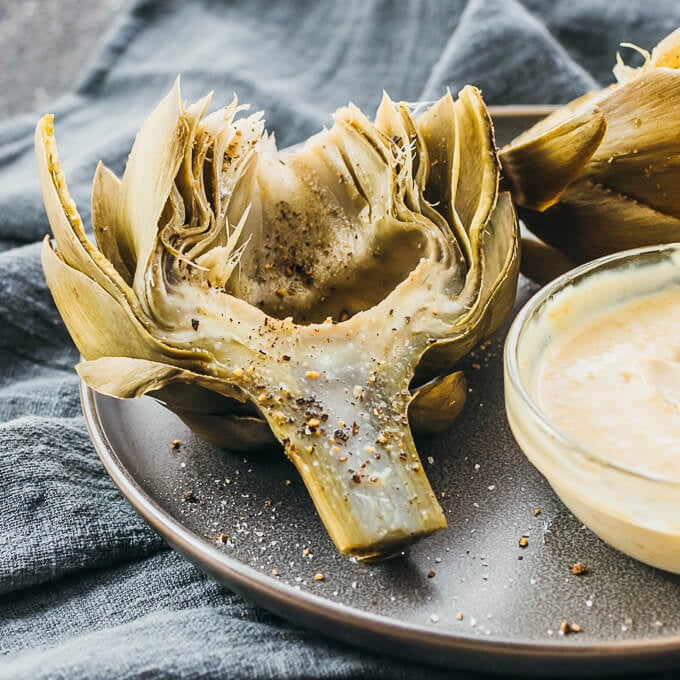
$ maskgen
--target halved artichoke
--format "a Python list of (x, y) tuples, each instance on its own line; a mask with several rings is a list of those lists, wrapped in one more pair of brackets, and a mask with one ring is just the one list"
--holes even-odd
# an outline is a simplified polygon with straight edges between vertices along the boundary
[[(598, 92), (590, 93), (566, 105), (518, 137), (500, 151), (503, 174), (522, 218), (534, 233), (571, 259), (556, 264), (561, 268), (619, 250), (658, 243), (666, 243), (680, 240), (680, 71), (680, 32), (679, 28), (658, 44), (650, 54), (641, 50), (645, 62), (640, 68), (625, 67), (619, 55), (613, 72), (619, 82)], [(543, 269), (530, 261), (530, 267)]]
[[(508, 193), (498, 193), (499, 171), (491, 122), (478, 91), (467, 86), (456, 101), (448, 94), (416, 120), (406, 106), (384, 98), (372, 123), (353, 105), (336, 111), (333, 124), (292, 153), (279, 153), (259, 114), (237, 119), (237, 102), (206, 116), (209, 97), (185, 107), (176, 84), (144, 124), (135, 141), (121, 181), (100, 163), (93, 182), (92, 217), (97, 249), (89, 241), (60, 169), (50, 115), (40, 120), (36, 132), (36, 150), (45, 205), (55, 240), (44, 239), (43, 266), (53, 298), (84, 360), (76, 370), (92, 389), (124, 399), (150, 393), (183, 418), (199, 434), (229, 445), (262, 445), (273, 433), (298, 470), (333, 541), (341, 552), (365, 558), (390, 552), (447, 524), (415, 450), (408, 419), (410, 406), (422, 426), (442, 420), (442, 402), (455, 414), (465, 394), (465, 380), (455, 368), (461, 357), (498, 327), (512, 307), (518, 272), (518, 231)], [(422, 387), (413, 394), (409, 388), (417, 371)]]

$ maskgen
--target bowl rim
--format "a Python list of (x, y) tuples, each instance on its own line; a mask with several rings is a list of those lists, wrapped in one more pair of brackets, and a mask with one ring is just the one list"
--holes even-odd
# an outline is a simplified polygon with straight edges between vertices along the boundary
[(615, 252), (585, 263), (567, 271), (540, 289), (526, 302), (513, 321), (508, 332), (503, 350), (504, 376), (506, 382), (518, 395), (534, 422), (561, 446), (588, 461), (630, 477), (665, 486), (680, 487), (680, 478), (673, 478), (655, 473), (648, 473), (608, 459), (572, 437), (554, 423), (541, 408), (526, 386), (520, 374), (519, 368), (518, 353), (522, 338), (530, 321), (539, 307), (550, 304), (549, 299), (574, 283), (582, 281), (596, 274), (611, 264), (619, 262), (632, 261), (641, 256), (656, 253), (680, 254), (680, 241), (670, 243), (647, 246)]

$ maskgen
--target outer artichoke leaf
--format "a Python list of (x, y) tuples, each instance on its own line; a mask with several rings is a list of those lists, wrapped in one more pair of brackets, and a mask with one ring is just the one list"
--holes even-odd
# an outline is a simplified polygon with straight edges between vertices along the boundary
[(520, 238), (517, 217), (509, 192), (501, 192), (498, 196), (496, 206), (486, 226), (482, 240), (482, 248), (478, 259), (483, 263), (480, 289), (477, 300), (476, 319), (468, 319), (468, 325), (472, 324), (479, 335), (479, 342), (495, 331), (507, 318), (515, 301), (520, 259)]
[(520, 241), (517, 219), (509, 193), (503, 192), (498, 195), (497, 203), (478, 246), (476, 260), (480, 262), (479, 269), (480, 274), (475, 293), (466, 313), (461, 315), (452, 325), (449, 338), (433, 343), (423, 356), (416, 372), (416, 381), (420, 382), (448, 372), (478, 344), (495, 332), (506, 319), (514, 304), (520, 261)]
[(119, 291), (130, 299), (132, 296), (129, 287), (108, 260), (88, 240), (77, 208), (69, 193), (67, 184), (62, 171), (54, 136), (53, 117), (49, 115), (42, 118), (37, 125), (35, 136), (35, 150), (42, 195), (48, 219), (59, 248), (59, 256), (69, 265), (81, 271), (90, 278), (96, 281), (110, 293), (115, 296)]
[(126, 305), (142, 324), (149, 328), (149, 321), (141, 309), (140, 301), (115, 267), (101, 252), (92, 245), (85, 234), (83, 224), (74, 202), (70, 196), (65, 178), (61, 169), (54, 132), (52, 116), (45, 116), (38, 123), (35, 136), (35, 149), (42, 194), (46, 211), (57, 245), (58, 255), (66, 264), (83, 273), (98, 284), (112, 296), (117, 299), (122, 296)]
[[(175, 412), (192, 413), (199, 415), (230, 415), (259, 418), (262, 422), (266, 422), (256, 405), (248, 400), (244, 393), (229, 383), (220, 390), (226, 394), (219, 393), (210, 388), (204, 387), (192, 382), (180, 381), (168, 385), (167, 387), (149, 392), (150, 396)], [(235, 391), (232, 396), (224, 396), (231, 390)]]
[(122, 180), (120, 191), (117, 238), (121, 255), (128, 269), (135, 272), (135, 289), (143, 289), (143, 276), (157, 236), (158, 224), (182, 160), (189, 136), (189, 127), (184, 117), (179, 92), (179, 78), (172, 89), (148, 117), (137, 135), (128, 159)]
[(522, 219), (536, 235), (547, 243), (563, 251), (568, 257), (577, 262), (588, 260), (619, 250), (675, 241), (680, 233), (680, 219), (653, 209), (609, 188), (582, 179), (570, 185), (559, 203), (542, 213), (526, 211), (521, 213)]
[(455, 211), (468, 232), (473, 250), (474, 250), (475, 233), (483, 229), (496, 204), (500, 171), (496, 150), (493, 125), (478, 89), (467, 85), (460, 93), (454, 107), (459, 144), (461, 148), (460, 165), (455, 196)]
[(596, 151), (604, 136), (607, 126), (605, 117), (601, 110), (596, 108), (587, 108), (558, 123), (553, 127), (536, 136), (524, 134), (502, 149), (500, 155), (504, 179), (516, 204), (534, 210), (543, 211), (558, 201), (568, 185), (582, 174), (586, 165)]
[(43, 268), (49, 288), (62, 318), (81, 355), (89, 360), (104, 355), (154, 356), (156, 343), (120, 300), (115, 298), (100, 285), (85, 274), (65, 263), (52, 248), (49, 237), (45, 237), (41, 251)]
[[(406, 104), (402, 102), (399, 106), (399, 111), (403, 124), (408, 136), (411, 141), (413, 177), (413, 182), (418, 189), (420, 194), (424, 192), (428, 180), (430, 169), (430, 163), (426, 144)], [(415, 193), (412, 209), (418, 211), (422, 209), (423, 202), (419, 196)]]
[(653, 207), (657, 211), (680, 218), (680, 140), (677, 111), (680, 104), (680, 71), (664, 68), (649, 70), (644, 76), (633, 79), (611, 90), (606, 97), (600, 98), (599, 104), (607, 120), (608, 130), (585, 172), (585, 177), (638, 201)]
[(137, 398), (149, 392), (160, 390), (174, 382), (183, 382), (197, 385), (225, 397), (245, 399), (242, 392), (223, 379), (213, 377), (202, 372), (198, 372), (161, 362), (124, 356), (102, 356), (97, 359), (82, 362), (75, 367), (79, 375), (87, 385), (96, 391), (106, 395), (122, 399)]
[(43, 242), (41, 254), (44, 273), (57, 308), (78, 350), (87, 361), (104, 356), (127, 356), (172, 361), (184, 360), (188, 366), (210, 358), (205, 352), (175, 350), (163, 345), (148, 332), (127, 305), (125, 299), (120, 296), (114, 297), (95, 281), (67, 264), (57, 255), (46, 236)]
[(653, 50), (651, 55), (650, 66), (654, 68), (659, 67), (664, 67), (672, 69), (680, 69), (680, 28), (674, 31), (657, 44)]
[(423, 138), (430, 161), (430, 169), (424, 189), (425, 198), (445, 219), (464, 257), (467, 267), (472, 261), (472, 254), (468, 235), (455, 208), (457, 180), (460, 170), (460, 162), (461, 150), (454, 101), (449, 91), (448, 93), (423, 113), (417, 121), (416, 125)]
[(226, 414), (203, 414), (173, 409), (176, 414), (196, 435), (218, 447), (234, 451), (258, 451), (280, 446), (266, 421), (255, 417)]
[[(397, 156), (398, 162), (401, 167), (397, 174), (404, 184), (403, 188), (405, 203), (411, 210), (420, 210), (420, 196), (415, 179), (414, 164), (414, 151), (413, 146), (417, 145), (417, 139), (413, 133), (415, 128), (407, 111), (405, 117), (402, 111), (397, 109), (395, 104), (385, 92), (375, 116), (375, 125), (387, 138), (391, 139), (397, 150)], [(412, 124), (406, 127), (407, 120)]]
[(566, 254), (554, 247), (533, 237), (523, 237), (522, 241), (521, 272), (530, 279), (542, 285), (547, 283), (576, 266), (575, 262), (569, 258)]
[[(608, 87), (603, 90), (589, 92), (556, 109), (551, 113), (517, 136), (504, 148), (510, 147), (519, 146), (541, 137), (552, 130), (560, 128), (563, 124), (568, 124), (569, 120), (575, 115), (579, 115), (583, 111), (594, 111), (597, 107), (597, 103), (603, 92), (607, 92)], [(613, 84), (609, 89), (617, 87)]]
[(91, 215), (94, 234), (99, 250), (113, 266), (127, 284), (131, 286), (133, 279), (133, 273), (129, 270), (120, 253), (117, 237), (118, 226), (117, 224), (121, 182), (113, 172), (100, 161), (97, 166), (93, 182), (91, 201)]
[(456, 371), (450, 374), (438, 377), (422, 385), (415, 391), (408, 411), (410, 424), (414, 433), (431, 434), (441, 432), (449, 428), (462, 411), (467, 397), (467, 383), (463, 371)]

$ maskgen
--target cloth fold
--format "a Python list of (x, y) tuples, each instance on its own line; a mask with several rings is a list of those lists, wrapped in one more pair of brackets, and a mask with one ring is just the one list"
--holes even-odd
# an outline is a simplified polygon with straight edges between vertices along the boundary
[[(81, 417), (74, 366), (78, 357), (52, 303), (41, 272), (38, 241), (49, 230), (40, 197), (32, 146), (37, 112), (0, 123), (0, 565), (0, 678), (220, 677), (241, 678), (402, 678), (471, 677), (361, 651), (288, 624), (220, 587), (166, 547), (121, 497), (96, 457)], [(99, 159), (121, 174), (136, 129), (180, 72), (187, 100), (215, 90), (215, 103), (228, 102), (234, 91), (255, 110), (263, 109), (280, 146), (290, 145), (330, 123), (329, 112), (350, 100), (371, 112), (385, 89), (396, 99), (433, 99), (449, 87), (455, 92), (466, 83), (479, 84), (488, 104), (557, 103), (612, 81), (611, 68), (618, 43), (626, 40), (649, 48), (680, 23), (680, 5), (676, 0), (642, 3), (625, 0), (573, 0), (551, 3), (540, 0), (403, 0), (356, 0), (340, 3), (305, 0), (272, 4), (268, 0), (188, 1), (143, 0), (132, 5), (112, 26), (73, 90), (53, 104), (62, 159), (73, 195), (87, 224), (91, 177)]]

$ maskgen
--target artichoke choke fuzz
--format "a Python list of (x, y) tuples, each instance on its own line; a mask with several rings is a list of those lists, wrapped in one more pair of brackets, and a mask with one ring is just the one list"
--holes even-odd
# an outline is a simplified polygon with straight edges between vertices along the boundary
[(341, 552), (363, 558), (387, 553), (445, 526), (445, 519), (418, 458), (408, 417), (419, 430), (446, 426), (464, 399), (466, 381), (456, 367), (459, 360), (500, 325), (512, 307), (518, 275), (518, 230), (508, 192), (499, 192), (499, 169), (491, 121), (478, 90), (466, 86), (455, 100), (448, 94), (416, 118), (409, 107), (384, 97), (373, 122), (352, 104), (335, 112), (334, 123), (291, 152), (279, 152), (259, 114), (243, 115), (237, 102), (208, 115), (209, 97), (185, 106), (177, 83), (145, 122), (136, 138), (121, 180), (100, 163), (94, 178), (91, 213), (96, 247), (90, 242), (61, 172), (50, 115), (40, 120), (36, 132), (36, 150), (43, 198), (54, 238), (45, 238), (42, 254), (45, 275), (57, 307), (84, 360), (76, 367), (81, 379), (97, 392), (124, 399), (150, 394), (184, 419), (199, 435), (233, 448), (267, 445), (273, 434), (298, 470), (333, 541)]
[(680, 93), (680, 32), (680, 28), (662, 40), (650, 53), (628, 44), (642, 54), (645, 63), (638, 68), (626, 66), (619, 55), (613, 71), (618, 83), (579, 98), (559, 109), (511, 142), (500, 153), (504, 178), (523, 219), (532, 232), (561, 253), (554, 256), (550, 249), (533, 245), (525, 251), (527, 270), (546, 270), (537, 258), (555, 261), (557, 270), (616, 251), (653, 244), (680, 241)]

